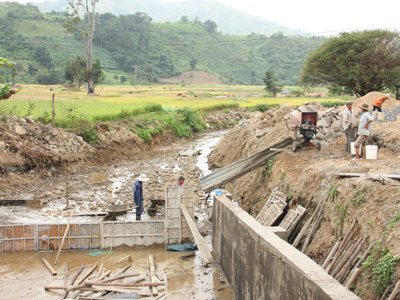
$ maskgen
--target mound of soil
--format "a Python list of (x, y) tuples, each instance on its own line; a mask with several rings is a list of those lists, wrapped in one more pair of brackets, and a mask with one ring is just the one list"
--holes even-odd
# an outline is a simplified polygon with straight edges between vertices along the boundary
[[(221, 80), (217, 77), (213, 75), (210, 73), (203, 71), (184, 71), (181, 75), (167, 78), (160, 78), (160, 82), (165, 83), (180, 83), (185, 82), (183, 83), (200, 84), (206, 84), (221, 85)], [(193, 78), (190, 78), (190, 74), (193, 74)]]
[[(355, 112), (356, 116), (360, 110), (359, 106), (365, 103), (369, 105), (369, 109), (371, 110), (373, 109), (372, 105), (373, 101), (380, 97), (384, 96), (384, 94), (380, 92), (371, 92), (366, 95), (357, 99), (354, 103), (353, 106), (353, 111)], [(390, 109), (400, 105), (400, 101), (393, 98), (388, 98), (382, 105), (382, 109)], [(341, 112), (342, 111), (347, 107), (345, 105), (340, 108)]]

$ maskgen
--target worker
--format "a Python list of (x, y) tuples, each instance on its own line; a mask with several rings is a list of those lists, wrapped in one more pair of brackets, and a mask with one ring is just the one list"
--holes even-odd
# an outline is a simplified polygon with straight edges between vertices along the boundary
[(384, 102), (388, 99), (390, 98), (390, 94), (383, 94), (385, 95), (374, 100), (372, 104), (373, 106), (373, 111), (377, 110), (378, 112), (382, 112), (381, 107)]
[(175, 182), (173, 186), (182, 186), (185, 180), (186, 179), (182, 176), (179, 177), (177, 182)]
[(373, 120), (372, 116), (368, 113), (369, 105), (365, 103), (360, 106), (357, 106), (361, 109), (362, 113), (362, 116), (361, 116), (357, 134), (359, 135), (354, 145), (355, 151), (356, 153), (356, 157), (351, 160), (360, 160), (360, 148), (361, 144), (363, 147), (363, 153), (365, 156), (366, 150), (365, 144), (369, 134), (370, 124)]
[(352, 109), (353, 101), (347, 101), (345, 105), (346, 105), (346, 109), (343, 112), (343, 125), (342, 123), (343, 131), (344, 131), (347, 138), (347, 140), (345, 146), (345, 153), (347, 153), (349, 152), (349, 148), (351, 141), (350, 137), (349, 136), (349, 127), (355, 119), (356, 118)]
[(136, 221), (142, 220), (141, 219), (141, 215), (143, 211), (143, 194), (142, 183), (148, 181), (149, 181), (149, 179), (145, 174), (141, 174), (137, 179), (137, 180), (134, 185), (134, 202), (136, 206)]

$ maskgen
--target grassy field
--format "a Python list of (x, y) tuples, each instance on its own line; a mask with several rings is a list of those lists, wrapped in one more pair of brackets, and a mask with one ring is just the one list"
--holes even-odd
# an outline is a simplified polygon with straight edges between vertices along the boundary
[[(260, 104), (277, 105), (285, 104), (292, 105), (300, 105), (305, 102), (318, 101), (340, 101), (340, 98), (296, 98), (282, 97), (272, 98), (264, 97), (265, 91), (262, 86), (192, 85), (183, 87), (175, 85), (140, 86), (138, 90), (131, 86), (103, 86), (97, 87), (95, 92), (102, 96), (88, 97), (85, 90), (69, 90), (62, 86), (24, 85), (21, 92), (13, 96), (8, 100), (0, 102), (0, 109), (2, 113), (8, 113), (22, 117), (32, 115), (36, 119), (40, 117), (48, 117), (52, 111), (51, 102), (52, 94), (55, 94), (56, 123), (61, 124), (67, 119), (78, 115), (87, 119), (92, 122), (97, 120), (109, 121), (140, 114), (141, 113), (161, 110), (160, 104), (164, 109), (171, 110), (187, 106), (209, 111), (233, 107), (241, 107), (250, 108)], [(176, 96), (180, 92), (187, 97)], [(325, 91), (321, 89), (319, 92), (323, 95)], [(229, 98), (225, 95), (235, 95)]]

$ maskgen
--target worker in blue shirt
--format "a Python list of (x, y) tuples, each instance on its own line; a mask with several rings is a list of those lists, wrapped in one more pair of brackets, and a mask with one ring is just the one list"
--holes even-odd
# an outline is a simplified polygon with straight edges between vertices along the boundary
[(137, 178), (137, 180), (134, 185), (134, 202), (136, 206), (136, 221), (141, 220), (141, 215), (143, 211), (143, 197), (142, 182), (149, 181), (149, 179), (145, 174), (141, 174), (140, 177)]

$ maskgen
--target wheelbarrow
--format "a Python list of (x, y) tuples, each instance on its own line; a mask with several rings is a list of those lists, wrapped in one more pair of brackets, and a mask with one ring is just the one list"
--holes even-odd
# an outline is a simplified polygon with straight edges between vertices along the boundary
[(108, 214), (102, 219), (105, 221), (116, 221), (116, 217), (118, 216), (125, 215), (127, 212), (129, 207), (128, 204), (117, 204), (115, 205), (111, 205), (107, 207), (106, 206), (106, 211)]
[(158, 206), (165, 206), (165, 200), (163, 199), (150, 199), (151, 203), (147, 208), (147, 210), (148, 214), (152, 217), (156, 216)]

